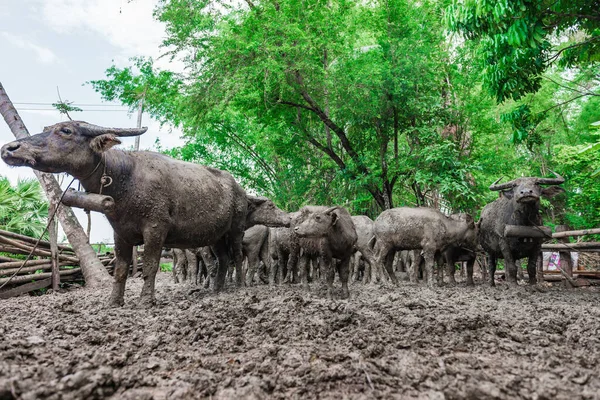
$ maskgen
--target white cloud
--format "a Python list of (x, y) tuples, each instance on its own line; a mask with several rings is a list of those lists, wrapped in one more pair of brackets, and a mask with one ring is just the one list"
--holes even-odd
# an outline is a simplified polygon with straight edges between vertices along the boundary
[(11, 44), (16, 47), (35, 52), (38, 60), (44, 64), (51, 64), (55, 63), (59, 61), (58, 57), (50, 49), (41, 46), (37, 44), (30, 40), (24, 38), (20, 36), (15, 35), (8, 32), (0, 32), (0, 38), (4, 41)]
[(67, 34), (73, 33), (86, 29), (100, 34), (106, 38), (110, 43), (119, 48), (129, 55), (147, 55), (155, 57), (159, 55), (159, 46), (165, 33), (164, 26), (151, 16), (157, 0), (138, 0), (130, 2), (122, 0), (40, 0), (41, 4), (41, 10), (43, 21), (57, 32)]

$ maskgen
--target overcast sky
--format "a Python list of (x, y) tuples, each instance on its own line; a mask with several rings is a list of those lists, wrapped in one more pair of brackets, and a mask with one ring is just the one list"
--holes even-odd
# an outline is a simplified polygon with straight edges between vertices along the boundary
[[(155, 58), (161, 54), (160, 44), (164, 35), (164, 26), (151, 18), (157, 0), (35, 0), (0, 0), (0, 80), (31, 134), (42, 132), (42, 128), (64, 120), (50, 105), (58, 100), (57, 85), (63, 100), (77, 103), (84, 111), (71, 114), (71, 118), (105, 126), (136, 127), (136, 115), (129, 115), (124, 107), (114, 104), (104, 103), (90, 85), (83, 85), (86, 81), (106, 78), (104, 71), (114, 63), (120, 67), (128, 66), (130, 56), (151, 56)], [(155, 141), (159, 137), (163, 149), (183, 144), (178, 131), (160, 130), (157, 123), (144, 116), (143, 125), (149, 127), (149, 131), (141, 137), (140, 149), (155, 149)], [(112, 242), (112, 229), (102, 214), (92, 213), (93, 219), (91, 239), (93, 243), (104, 241)], [(35, 177), (28, 167), (12, 168), (0, 161), (0, 175), (7, 176), (15, 184), (19, 178)], [(0, 119), (0, 145), (13, 141), (14, 137), (5, 122)], [(160, 68), (181, 71), (181, 65), (168, 64), (167, 60), (162, 59), (154, 63)], [(84, 228), (88, 222), (81, 210), (75, 210)], [(125, 148), (133, 146), (134, 138), (126, 138), (120, 147)]]

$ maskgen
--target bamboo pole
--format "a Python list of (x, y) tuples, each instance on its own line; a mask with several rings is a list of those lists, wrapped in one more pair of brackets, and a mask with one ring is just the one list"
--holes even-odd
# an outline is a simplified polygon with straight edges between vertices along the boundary
[[(28, 245), (11, 239), (5, 238), (0, 236), (0, 242), (4, 243), (22, 250), (27, 252), (28, 255), (32, 250), (33, 246), (28, 246)], [(32, 251), (32, 255), (50, 257), (52, 257), (52, 253), (48, 251), (36, 249)], [(59, 254), (59, 258), (66, 261), (79, 262), (79, 259), (75, 257)]]
[[(9, 282), (12, 284), (14, 284), (49, 278), (51, 278), (53, 273), (49, 272), (50, 273), (32, 274), (15, 276), (14, 278), (0, 278), (0, 285)], [(59, 272), (61, 277), (66, 276), (73, 275), (82, 272), (81, 268), (76, 268), (69, 270), (62, 270)]]
[(596, 228), (592, 229), (580, 230), (568, 231), (556, 232), (552, 234), (553, 239), (554, 238), (561, 238), (573, 236), (581, 236), (595, 234), (600, 234), (600, 228)]
[[(37, 241), (37, 239), (33, 238), (23, 235), (8, 231), (2, 230), (0, 228), (0, 236), (8, 237), (9, 238), (18, 240), (29, 243), (34, 245)], [(72, 247), (58, 244), (58, 249), (69, 252), (74, 253), (74, 252)], [(38, 247), (42, 246), (49, 249), (50, 247), (50, 242), (46, 241), (40, 240)]]
[[(86, 287), (97, 287), (108, 286), (112, 281), (112, 279), (104, 267), (97, 258), (94, 251), (87, 241), (87, 237), (73, 212), (70, 208), (61, 205), (58, 209), (57, 215), (65, 233), (76, 254), (81, 262), (81, 268), (86, 281)], [(0, 82), (0, 113), (17, 139), (29, 137), (29, 133), (9, 98), (2, 84)], [(62, 193), (62, 191), (56, 179), (50, 174), (44, 173), (34, 170), (35, 173), (49, 199), (58, 202)]]
[[(2, 270), (7, 269), (17, 268), (21, 266), (22, 265), (24, 260), (17, 260), (13, 261), (4, 263), (0, 263), (0, 273), (3, 273)], [(27, 267), (47, 264), (49, 260), (45, 259), (41, 259), (37, 260), (29, 260), (25, 263), (24, 267)]]
[(600, 250), (600, 242), (580, 242), (582, 243), (559, 244), (542, 244), (542, 250), (553, 250), (574, 251), (580, 250), (583, 251), (589, 251)]
[(31, 282), (0, 292), (0, 299), (6, 299), (20, 295), (34, 290), (38, 290), (47, 287), (51, 285), (51, 279), (40, 280)]
[[(44, 264), (27, 267), (21, 269), (17, 268), (2, 270), (0, 270), (0, 276), (5, 275), (11, 275), (18, 271), (18, 275), (27, 274), (33, 273), (39, 270), (45, 271), (48, 270), (52, 271), (53, 265), (49, 260), (44, 260), (47, 262)], [(58, 264), (59, 267), (68, 266), (73, 266), (73, 263), (66, 262), (62, 262)], [(34, 276), (36, 275), (31, 275)]]

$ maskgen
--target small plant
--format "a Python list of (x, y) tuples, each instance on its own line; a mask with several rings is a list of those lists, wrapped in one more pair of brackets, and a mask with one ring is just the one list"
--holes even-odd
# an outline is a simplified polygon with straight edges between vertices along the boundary
[(173, 267), (172, 263), (162, 263), (161, 262), (160, 267), (161, 272), (172, 272), (173, 268)]

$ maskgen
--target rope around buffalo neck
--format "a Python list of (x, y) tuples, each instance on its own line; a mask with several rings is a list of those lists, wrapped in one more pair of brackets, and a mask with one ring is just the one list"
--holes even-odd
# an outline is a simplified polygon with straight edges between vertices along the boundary
[(12, 274), (9, 279), (0, 286), (0, 289), (4, 288), (24, 267), (27, 261), (29, 261), (33, 254), (37, 248), (44, 235), (48, 230), (55, 216), (64, 196), (76, 179), (74, 177), (60, 197), (53, 210), (51, 215), (49, 217), (48, 222), (42, 233), (36, 242), (34, 246), (30, 252), (17, 271)]

